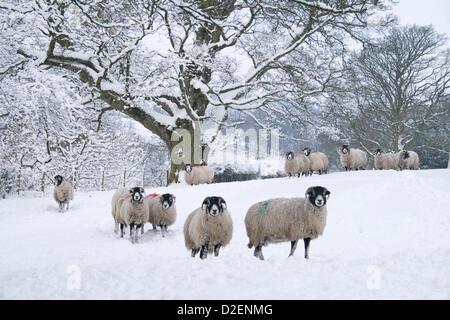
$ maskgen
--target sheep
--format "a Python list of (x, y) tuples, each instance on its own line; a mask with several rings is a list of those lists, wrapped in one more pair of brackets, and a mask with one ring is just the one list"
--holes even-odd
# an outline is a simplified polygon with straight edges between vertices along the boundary
[[(167, 227), (171, 225), (175, 222), (177, 214), (175, 204), (176, 198), (173, 194), (168, 193), (161, 195), (157, 194), (153, 194), (149, 195), (146, 199), (149, 209), (149, 217), (148, 222), (152, 224), (155, 231), (158, 225), (161, 229), (161, 233), (162, 237), (165, 237), (165, 233), (167, 233)], [(144, 223), (141, 228), (141, 234), (144, 233)]]
[(367, 166), (367, 153), (359, 149), (354, 148), (350, 148), (350, 146), (345, 144), (337, 148), (337, 151), (340, 156), (340, 160), (346, 171), (354, 169), (356, 170), (360, 169), (361, 170), (365, 170)]
[(185, 167), (185, 175), (184, 175), (186, 183), (190, 185), (195, 185), (205, 183), (210, 184), (208, 183), (212, 183), (214, 176), (214, 172), (213, 168), (210, 167), (205, 165), (203, 166), (197, 166), (193, 167), (189, 164), (186, 164)]
[(382, 149), (378, 149), (375, 151), (374, 162), (374, 168), (380, 170), (390, 170), (388, 169), (398, 170), (398, 158), (395, 154), (389, 153), (382, 153)]
[(139, 187), (135, 187), (130, 189), (123, 188), (119, 189), (114, 193), (111, 204), (112, 204), (112, 214), (116, 224), (115, 231), (116, 233), (118, 225), (120, 223), (121, 237), (122, 239), (124, 235), (124, 227), (130, 226), (130, 239), (132, 243), (137, 243), (137, 231), (149, 218), (149, 209), (147, 201), (145, 201), (145, 192), (143, 188)]
[(397, 154), (398, 164), (401, 170), (402, 169), (411, 169), (415, 170), (419, 169), (419, 158), (417, 153), (413, 151), (407, 150), (403, 150), (398, 153)]
[(305, 258), (309, 260), (309, 245), (311, 240), (317, 238), (322, 235), (326, 224), (326, 218), (327, 214), (326, 203), (330, 195), (330, 191), (323, 187), (318, 186), (308, 188), (305, 193), (305, 198), (282, 198), (263, 201), (252, 205), (248, 210), (245, 219), (245, 223), (247, 234), (249, 238), (248, 248), (255, 247), (254, 256), (263, 261), (262, 246), (266, 246), (270, 243), (284, 242), (291, 241), (291, 250), (289, 256), (293, 256), (297, 246), (298, 240), (303, 238), (305, 249)]
[(293, 152), (288, 152), (287, 154), (286, 152), (285, 171), (289, 176), (290, 177), (293, 175), (298, 174), (300, 171), (300, 162), (298, 158), (296, 158)]
[(61, 175), (57, 175), (54, 177), (55, 181), (55, 185), (53, 193), (54, 200), (58, 203), (59, 209), (58, 211), (62, 213), (67, 210), (69, 209), (69, 202), (74, 199), (74, 191), (71, 182), (66, 179), (64, 179)]
[(183, 229), (186, 249), (191, 250), (191, 256), (195, 257), (200, 250), (200, 259), (207, 259), (208, 250), (211, 254), (214, 250), (214, 255), (218, 257), (220, 248), (227, 245), (230, 241), (232, 237), (233, 225), (231, 217), (228, 211), (225, 200), (222, 197), (213, 196), (204, 198), (201, 207), (193, 211), (186, 219)]
[(296, 153), (295, 158), (299, 159), (300, 165), (300, 169), (298, 173), (299, 178), (301, 176), (299, 175), (306, 176), (309, 174), (310, 168), (310, 159), (306, 156), (303, 154), (297, 154)]
[(310, 163), (310, 167), (309, 174), (311, 175), (315, 172), (313, 171), (318, 171), (320, 176), (323, 173), (327, 173), (328, 169), (328, 160), (326, 156), (322, 153), (321, 152), (317, 152), (311, 153), (311, 148), (307, 147), (303, 149), (305, 156), (309, 159)]

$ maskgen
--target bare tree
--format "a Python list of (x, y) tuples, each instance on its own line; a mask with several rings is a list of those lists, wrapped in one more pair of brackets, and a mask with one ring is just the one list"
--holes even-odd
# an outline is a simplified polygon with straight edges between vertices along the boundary
[[(104, 104), (99, 116), (110, 110), (122, 112), (140, 123), (163, 140), (170, 151), (179, 142), (170, 140), (175, 128), (183, 128), (193, 133), (196, 121), (212, 120), (217, 126), (217, 133), (227, 120), (230, 108), (246, 112), (281, 100), (289, 93), (295, 92), (304, 96), (314, 95), (326, 86), (330, 72), (320, 67), (316, 76), (312, 72), (316, 69), (308, 67), (306, 72), (294, 62), (300, 51), (311, 57), (315, 56), (309, 49), (320, 43), (324, 49), (331, 39), (342, 39), (342, 34), (348, 34), (359, 39), (359, 32), (366, 27), (367, 10), (379, 2), (370, 0), (332, 1), (287, 0), (274, 2), (261, 0), (186, 0), (182, 1), (160, 0), (131, 1), (37, 0), (31, 3), (27, 1), (16, 1), (0, 6), (6, 13), (8, 22), (18, 31), (4, 37), (19, 52), (3, 70), (15, 67), (31, 67), (57, 69), (76, 74), (90, 89), (93, 100), (101, 100)], [(172, 163), (168, 184), (173, 181), (177, 167)], [(306, 79), (300, 87), (292, 81), (292, 76)], [(248, 67), (240, 63), (243, 57), (250, 62)], [(320, 59), (311, 59), (311, 63), (321, 63)]]
[[(335, 126), (340, 129), (343, 138), (356, 140), (372, 152), (374, 147), (380, 147), (386, 150), (398, 151), (405, 148), (426, 150), (437, 149), (444, 154), (448, 154), (449, 132), (448, 123), (450, 112), (448, 104), (450, 81), (450, 51), (442, 49), (446, 41), (445, 37), (435, 32), (432, 27), (409, 26), (392, 28), (384, 37), (351, 56), (348, 62), (345, 90), (337, 91), (333, 94), (331, 108), (333, 112)], [(434, 132), (440, 132), (443, 139), (438, 139)], [(439, 143), (434, 144), (433, 140)]]

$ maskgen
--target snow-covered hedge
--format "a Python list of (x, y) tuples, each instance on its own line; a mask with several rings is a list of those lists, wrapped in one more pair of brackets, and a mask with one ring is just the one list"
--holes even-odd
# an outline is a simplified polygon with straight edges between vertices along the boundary
[(232, 163), (226, 164), (212, 163), (211, 165), (214, 169), (215, 173), (214, 178), (214, 183), (224, 182), (241, 181), (272, 178), (285, 176), (281, 160), (277, 158), (268, 158), (261, 160), (250, 160), (245, 163)]

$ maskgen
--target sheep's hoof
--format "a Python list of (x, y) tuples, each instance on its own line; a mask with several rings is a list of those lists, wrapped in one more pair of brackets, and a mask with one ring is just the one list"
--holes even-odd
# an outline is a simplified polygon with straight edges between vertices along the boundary
[(264, 257), (261, 253), (261, 255), (259, 255), (259, 260), (260, 260), (264, 261)]

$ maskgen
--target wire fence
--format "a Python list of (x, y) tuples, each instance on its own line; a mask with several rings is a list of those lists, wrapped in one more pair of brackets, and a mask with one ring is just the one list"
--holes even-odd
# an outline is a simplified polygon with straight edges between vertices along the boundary
[[(115, 170), (103, 169), (95, 171), (83, 171), (73, 170), (72, 173), (64, 178), (71, 182), (75, 190), (92, 191), (103, 191), (115, 189), (122, 187), (139, 186), (139, 187), (159, 185), (165, 184), (166, 173), (163, 169), (155, 178), (155, 173), (143, 167), (139, 169), (130, 170), (125, 168), (120, 171)], [(26, 192), (40, 192), (44, 194), (49, 191), (53, 190), (54, 182), (54, 173), (40, 172), (27, 168), (18, 168), (15, 172), (15, 178), (12, 174), (6, 182), (4, 189), (5, 194), (13, 194), (20, 195)]]

